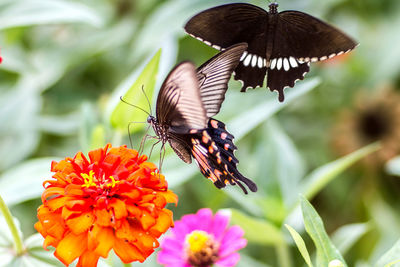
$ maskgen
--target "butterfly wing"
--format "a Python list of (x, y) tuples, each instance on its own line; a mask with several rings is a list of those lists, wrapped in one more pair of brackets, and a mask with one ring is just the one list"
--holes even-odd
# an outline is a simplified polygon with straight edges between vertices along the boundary
[[(279, 43), (274, 43), (274, 52), (287, 53), (291, 54), (285, 56), (292, 56), (304, 62), (313, 62), (328, 59), (340, 54), (346, 53), (354, 49), (358, 45), (354, 40), (338, 29), (312, 16), (302, 12), (296, 11), (284, 11), (279, 13), (279, 17), (277, 25), (277, 36), (275, 36), (275, 41)], [(279, 48), (280, 46), (285, 44), (285, 47)]]
[(339, 30), (328, 24), (314, 17), (299, 11), (284, 11), (278, 14), (273, 49), (271, 56), (267, 77), (267, 85), (271, 90), (277, 90), (279, 94), (279, 100), (283, 102), (284, 98), (283, 91), (285, 87), (293, 87), (297, 80), (302, 80), (304, 76), (309, 70), (309, 62), (313, 62), (330, 58), (340, 54), (349, 52), (357, 46), (356, 42)]
[(241, 42), (251, 43), (254, 37), (265, 32), (267, 22), (266, 20), (267, 12), (263, 9), (253, 5), (242, 3), (236, 4), (229, 4), (215, 7), (201, 12), (191, 18), (184, 27), (188, 34), (217, 49), (220, 50)]
[(236, 147), (233, 143), (233, 136), (225, 129), (225, 125), (221, 122), (214, 119), (210, 119), (207, 129), (203, 130), (192, 131), (191, 139), (192, 147), (191, 152), (199, 167), (201, 172), (204, 176), (212, 181), (217, 188), (222, 188), (226, 186), (226, 184), (237, 185), (247, 194), (247, 191), (243, 184), (243, 183), (253, 192), (257, 192), (257, 187), (255, 183), (249, 179), (245, 177), (238, 171), (236, 166), (238, 161), (234, 155)]
[(248, 44), (248, 48), (241, 58), (239, 63), (236, 69), (234, 78), (243, 82), (242, 92), (248, 87), (262, 86), (267, 69), (266, 62), (267, 31), (268, 19), (268, 13), (263, 9), (250, 4), (240, 3), (236, 4), (229, 4), (216, 7), (201, 12), (190, 19), (186, 24), (184, 28), (188, 34), (217, 49), (221, 50), (238, 43), (245, 42)]
[(187, 131), (190, 129), (206, 129), (208, 118), (202, 103), (195, 67), (191, 62), (183, 62), (175, 67), (169, 74), (161, 87), (157, 100), (156, 111), (157, 120), (160, 125), (166, 125), (174, 128), (175, 131)]
[(216, 55), (197, 69), (197, 77), (199, 82), (201, 98), (208, 117), (211, 117), (215, 115), (219, 112), (221, 105), (225, 98), (225, 94), (228, 87), (228, 83), (233, 71), (237, 67), (239, 60), (243, 53), (247, 48), (247, 43), (241, 43), (230, 47), (224, 51)]

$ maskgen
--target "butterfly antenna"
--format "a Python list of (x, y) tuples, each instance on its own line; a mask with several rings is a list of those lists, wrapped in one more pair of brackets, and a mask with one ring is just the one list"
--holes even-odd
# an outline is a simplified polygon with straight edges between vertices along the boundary
[(131, 106), (139, 109), (146, 113), (149, 117), (151, 114), (142, 108), (133, 104), (130, 103), (123, 99), (122, 95), (120, 98), (121, 101)]
[(151, 104), (147, 95), (144, 89), (144, 85), (142, 85), (142, 91), (144, 95), (145, 96), (149, 107), (150, 113), (151, 114), (153, 114), (151, 106)]

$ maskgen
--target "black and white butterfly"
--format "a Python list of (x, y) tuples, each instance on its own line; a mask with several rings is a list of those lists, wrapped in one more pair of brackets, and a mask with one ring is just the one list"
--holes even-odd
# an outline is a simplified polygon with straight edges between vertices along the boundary
[(212, 181), (217, 188), (221, 188), (228, 184), (238, 184), (247, 195), (244, 184), (253, 192), (257, 191), (256, 184), (241, 174), (236, 167), (238, 161), (234, 155), (236, 147), (233, 143), (233, 136), (226, 129), (223, 123), (211, 117), (217, 114), (225, 97), (228, 82), (233, 71), (236, 67), (242, 54), (247, 48), (247, 44), (241, 43), (233, 46), (213, 57), (196, 70), (194, 64), (190, 62), (183, 62), (176, 66), (168, 75), (159, 92), (156, 105), (156, 117), (149, 116), (147, 120), (151, 125), (162, 144), (162, 149), (167, 141), (179, 157), (186, 163), (192, 163), (192, 156), (199, 166), (201, 173)]
[(278, 3), (269, 4), (269, 12), (259, 7), (244, 3), (238, 3), (219, 6), (201, 12), (190, 19), (184, 27), (188, 34), (217, 49), (222, 50), (234, 44), (241, 42), (248, 42), (248, 48), (240, 58), (240, 62), (235, 71), (235, 79), (243, 81), (242, 93), (249, 87), (263, 86), (265, 76), (267, 75), (267, 88), (278, 91), (280, 101), (284, 101), (284, 87), (293, 87), (297, 80), (302, 80), (309, 69), (309, 63), (324, 60), (350, 51), (357, 46), (356, 42), (338, 29), (310, 15), (297, 11), (277, 11)]

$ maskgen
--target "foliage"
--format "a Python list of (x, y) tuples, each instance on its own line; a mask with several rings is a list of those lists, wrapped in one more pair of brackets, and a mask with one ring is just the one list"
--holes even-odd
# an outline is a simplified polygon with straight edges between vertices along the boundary
[[(305, 79), (285, 91), (286, 101), (279, 104), (276, 94), (263, 88), (240, 93), (240, 83), (232, 80), (220, 113), (216, 117), (224, 122), (235, 137), (239, 170), (258, 184), (259, 192), (245, 196), (235, 187), (218, 190), (199, 173), (197, 166), (184, 164), (168, 147), (162, 170), (170, 186), (179, 196), (179, 205), (173, 208), (175, 219), (204, 207), (229, 210), (233, 222), (244, 228), (249, 244), (242, 252), (240, 266), (332, 266), (337, 259), (345, 266), (399, 266), (400, 234), (399, 208), (400, 160), (395, 158), (382, 167), (372, 167), (359, 161), (381, 148), (377, 142), (344, 156), (336, 154), (332, 144), (332, 128), (343, 108), (352, 106), (357, 94), (376, 92), (383, 83), (399, 88), (400, 50), (393, 45), (399, 43), (400, 5), (397, 0), (386, 0), (377, 5), (374, 1), (304, 0), (290, 1), (280, 0), (279, 9), (299, 9), (333, 23), (357, 39), (362, 44), (347, 57), (334, 61), (313, 64)], [(79, 150), (86, 152), (110, 142), (115, 146), (132, 143), (138, 149), (146, 124), (133, 123), (128, 127), (129, 122), (144, 122), (148, 114), (123, 102), (120, 98), (149, 112), (145, 92), (154, 111), (157, 92), (168, 72), (178, 61), (191, 60), (199, 65), (215, 54), (215, 50), (186, 35), (181, 27), (189, 17), (198, 11), (227, 2), (206, 0), (88, 0), (2, 0), (0, 4), (0, 54), (3, 60), (0, 66), (0, 194), (11, 210), (26, 248), (24, 255), (14, 258), (9, 252), (14, 243), (4, 220), (0, 221), (0, 262), (10, 262), (11, 266), (53, 266), (57, 263), (51, 253), (41, 249), (42, 240), (33, 229), (43, 181), (50, 176), (50, 161), (74, 155)], [(100, 266), (118, 266), (118, 260), (111, 254)], [(267, 8), (267, 1), (255, 0), (248, 2)], [(154, 255), (141, 265), (155, 266)], [(157, 146), (152, 156), (154, 163), (159, 160)], [(144, 149), (149, 152), (151, 145), (149, 141)]]

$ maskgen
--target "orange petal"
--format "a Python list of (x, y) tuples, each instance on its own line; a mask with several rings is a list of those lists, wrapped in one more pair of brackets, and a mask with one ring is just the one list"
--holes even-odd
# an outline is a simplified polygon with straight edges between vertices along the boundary
[(62, 208), (61, 215), (64, 220), (68, 220), (69, 218), (77, 216), (81, 213), (83, 212), (81, 211), (73, 211), (69, 209), (65, 206)]
[(60, 241), (58, 245), (54, 254), (58, 259), (66, 265), (68, 265), (84, 253), (87, 248), (87, 234), (76, 235), (72, 233), (69, 233)]
[(119, 199), (115, 198), (113, 198), (111, 203), (110, 204), (111, 207), (113, 208), (115, 217), (116, 219), (120, 219), (127, 216), (128, 214), (126, 207), (125, 202)]
[(66, 223), (69, 228), (74, 234), (78, 235), (88, 230), (93, 224), (95, 219), (93, 214), (89, 212), (85, 213), (84, 213), (81, 215), (72, 219), (68, 219), (66, 222)]
[(97, 162), (97, 163), (102, 161), (103, 160), (105, 155), (107, 152), (107, 151), (111, 146), (111, 144), (107, 144), (104, 148), (100, 148), (100, 149), (93, 150), (88, 153), (90, 160), (92, 163)]
[(173, 226), (173, 215), (171, 211), (166, 209), (163, 209), (163, 210), (159, 212), (158, 217), (156, 223), (153, 227), (151, 227), (150, 231), (156, 235), (156, 237), (160, 236), (161, 234), (165, 232), (172, 226)]
[(46, 188), (42, 194), (42, 201), (44, 204), (49, 197), (53, 197), (54, 195), (59, 196), (57, 195), (63, 196), (65, 192), (64, 188), (54, 187), (49, 187), (51, 188)]
[(50, 246), (57, 247), (57, 246), (59, 242), (59, 240), (58, 240), (53, 237), (49, 235), (47, 237), (46, 235), (43, 245), (43, 247), (46, 251), (47, 249), (47, 247)]
[(83, 196), (84, 194), (84, 190), (83, 192), (82, 187), (81, 185), (73, 184), (68, 184), (65, 188), (65, 193), (69, 195), (76, 196)]
[(109, 252), (114, 245), (114, 238), (115, 240), (114, 231), (110, 228), (102, 228), (97, 236), (97, 240), (100, 242), (94, 252), (99, 255), (105, 258), (107, 258)]
[(134, 201), (135, 200), (139, 199), (139, 198), (141, 195), (139, 190), (137, 189), (134, 189), (130, 190), (126, 192), (121, 193), (120, 195)]
[(90, 251), (86, 251), (79, 259), (79, 260), (76, 266), (79, 267), (96, 267), (100, 256), (95, 253)]
[(115, 239), (114, 248), (115, 252), (118, 256), (124, 263), (128, 263), (133, 261), (137, 261), (144, 262), (145, 258), (144, 256), (138, 248), (132, 244), (121, 239)]
[(96, 223), (100, 225), (101, 226), (106, 226), (104, 227), (111, 226), (112, 226), (113, 219), (111, 215), (107, 210), (103, 209), (97, 209), (93, 211), (96, 217)]
[(97, 238), (98, 233), (99, 233), (102, 228), (102, 227), (97, 224), (93, 224), (95, 225), (88, 231), (88, 250), (93, 251), (95, 250), (99, 243), (99, 241)]
[(143, 234), (143, 230), (141, 228), (140, 224), (137, 222), (130, 222), (127, 220), (122, 220), (121, 226), (117, 229), (115, 234), (117, 238), (129, 241), (130, 242), (136, 241), (139, 234)]
[(64, 197), (57, 197), (46, 201), (46, 206), (50, 208), (50, 210), (55, 211), (60, 208), (64, 206), (66, 198)]
[(157, 194), (159, 194), (163, 196), (166, 200), (167, 203), (174, 203), (176, 206), (178, 203), (178, 196), (170, 190), (165, 191), (167, 192), (157, 192)]
[(155, 225), (156, 221), (154, 217), (152, 217), (150, 213), (146, 211), (143, 211), (142, 217), (140, 219), (141, 224), (144, 230), (146, 230), (152, 226)]
[(141, 217), (142, 215), (142, 210), (136, 206), (132, 205), (128, 205), (127, 208), (128, 211), (130, 216), (137, 218)]

